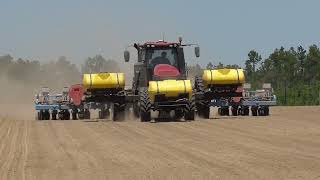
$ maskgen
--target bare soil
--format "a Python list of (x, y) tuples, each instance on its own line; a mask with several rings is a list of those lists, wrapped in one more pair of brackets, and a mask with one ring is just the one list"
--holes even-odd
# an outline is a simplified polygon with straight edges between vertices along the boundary
[(269, 179), (320, 179), (320, 107), (276, 107), (271, 110), (271, 117), (230, 117), (205, 120), (201, 119), (191, 122), (176, 122), (142, 123), (137, 120), (129, 120), (121, 122), (71, 121), (34, 121), (32, 106), (26, 105), (0, 105), (0, 179), (6, 180), (27, 179), (60, 179), (150, 179)]

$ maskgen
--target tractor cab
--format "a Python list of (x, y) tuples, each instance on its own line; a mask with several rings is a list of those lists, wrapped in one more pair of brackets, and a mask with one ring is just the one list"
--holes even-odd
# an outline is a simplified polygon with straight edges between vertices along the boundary
[(162, 79), (175, 78), (175, 79), (181, 75), (180, 71), (183, 74), (185, 67), (184, 68), (184, 63), (178, 63), (179, 61), (178, 57), (177, 48), (171, 47), (165, 47), (163, 48), (147, 48), (143, 50), (144, 61), (147, 63), (147, 67), (150, 74), (151, 73), (153, 77), (153, 81), (155, 79)]
[[(138, 59), (134, 66), (135, 79), (134, 80), (134, 87), (147, 87), (149, 81), (168, 80), (172, 79), (179, 80), (187, 80), (187, 75), (186, 66), (183, 47), (188, 46), (197, 45), (195, 44), (181, 44), (182, 40), (180, 37), (179, 42), (168, 42), (161, 40), (154, 42), (147, 42), (143, 44), (139, 44), (135, 43), (134, 46), (138, 53)], [(130, 57), (129, 51), (125, 51), (124, 54), (125, 61), (128, 62)], [(200, 57), (200, 51), (198, 45), (195, 48), (195, 53), (196, 57)]]
[(185, 79), (186, 77), (185, 65), (185, 61), (183, 53), (183, 49), (179, 43), (170, 43), (162, 41), (156, 42), (148, 42), (142, 45), (135, 44), (135, 47), (138, 51), (138, 61), (144, 64), (146, 68), (147, 77), (151, 77), (147, 81), (155, 80), (174, 79)]

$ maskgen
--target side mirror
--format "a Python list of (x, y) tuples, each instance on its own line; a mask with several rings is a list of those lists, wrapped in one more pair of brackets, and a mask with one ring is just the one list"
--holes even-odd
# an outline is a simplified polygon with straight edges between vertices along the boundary
[(195, 55), (197, 58), (200, 57), (200, 48), (201, 47), (197, 46), (195, 48)]
[(129, 62), (130, 57), (130, 53), (127, 49), (125, 52), (124, 50), (124, 56), (125, 62)]

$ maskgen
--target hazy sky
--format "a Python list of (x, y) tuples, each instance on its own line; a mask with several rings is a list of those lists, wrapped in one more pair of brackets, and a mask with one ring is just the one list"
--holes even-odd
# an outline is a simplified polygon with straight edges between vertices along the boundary
[[(20, 57), (47, 61), (55, 59), (61, 55), (65, 55), (69, 59), (76, 63), (80, 63), (87, 57), (99, 53), (107, 57), (121, 61), (124, 48), (129, 44), (135, 42), (141, 42), (160, 39), (163, 32), (166, 40), (176, 40), (179, 35), (183, 36), (185, 42), (200, 43), (201, 53), (200, 63), (205, 65), (208, 61), (243, 64), (249, 50), (255, 49), (265, 57), (269, 53), (275, 48), (282, 46), (287, 47), (300, 45), (307, 46), (320, 43), (320, 0), (306, 0), (302, 1), (294, 0), (216, 0), (207, 1), (195, 0), (190, 1), (182, 0), (160, 0), (156, 1), (150, 0), (113, 1), (105, 0), (17, 0), (0, 0), (0, 54), (10, 53), (15, 57)], [(195, 63), (192, 49), (186, 49), (189, 64)]]

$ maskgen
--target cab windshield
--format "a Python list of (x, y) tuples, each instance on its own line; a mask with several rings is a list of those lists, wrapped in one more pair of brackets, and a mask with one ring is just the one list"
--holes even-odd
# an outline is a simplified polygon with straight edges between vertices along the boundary
[(146, 52), (146, 58), (145, 58), (149, 66), (154, 67), (159, 64), (168, 64), (176, 67), (178, 66), (177, 59), (177, 49), (175, 48), (155, 48), (151, 49), (147, 49)]

